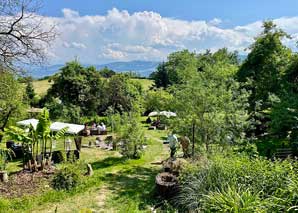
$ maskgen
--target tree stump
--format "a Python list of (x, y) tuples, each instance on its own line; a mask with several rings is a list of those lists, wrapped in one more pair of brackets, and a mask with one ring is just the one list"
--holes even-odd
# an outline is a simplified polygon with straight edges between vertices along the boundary
[(0, 182), (8, 182), (8, 176), (7, 171), (0, 171)]
[(86, 176), (92, 176), (93, 174), (93, 170), (91, 164), (87, 164), (87, 171)]
[(164, 173), (159, 173), (156, 177), (156, 184), (157, 190), (160, 196), (161, 196), (164, 198), (168, 199), (174, 196), (178, 191), (178, 180), (176, 176), (172, 174), (167, 172), (162, 172)]

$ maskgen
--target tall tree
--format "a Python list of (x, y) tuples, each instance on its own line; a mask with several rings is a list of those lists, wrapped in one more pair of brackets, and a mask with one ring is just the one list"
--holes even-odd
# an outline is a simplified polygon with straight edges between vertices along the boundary
[(277, 27), (272, 21), (268, 21), (263, 24), (264, 31), (256, 38), (255, 43), (251, 44), (250, 51), (247, 58), (241, 66), (237, 75), (239, 81), (244, 82), (250, 82), (250, 85), (248, 87), (251, 91), (250, 102), (251, 110), (254, 110), (257, 102), (261, 101), (263, 105), (262, 105), (261, 109), (264, 109), (268, 107), (268, 98), (271, 93), (276, 93), (280, 89), (281, 81), (283, 75), (286, 69), (288, 64), (291, 57), (291, 50), (282, 44), (282, 39), (289, 36), (285, 32), (277, 28)]
[(130, 111), (132, 108), (135, 101), (139, 100), (140, 96), (142, 93), (142, 86), (137, 82), (132, 81), (124, 74), (116, 74), (109, 79), (107, 86), (106, 93), (107, 101), (107, 106), (110, 106), (117, 110), (121, 112), (126, 111)]
[(13, 68), (16, 64), (25, 63), (40, 63), (44, 61), (46, 57), (46, 48), (55, 37), (55, 32), (54, 27), (45, 22), (44, 17), (37, 15), (41, 5), (39, 0), (1, 0), (0, 3), (0, 64), (7, 68), (8, 67)]
[(208, 151), (210, 147), (210, 144), (215, 144), (214, 143), (223, 145), (227, 143), (232, 144), (242, 142), (245, 136), (244, 131), (249, 126), (248, 115), (245, 109), (247, 102), (247, 92), (239, 89), (239, 84), (231, 78), (227, 78), (221, 75), (219, 71), (216, 70), (221, 68), (212, 66), (207, 69), (207, 66), (204, 72), (200, 72), (197, 76), (191, 79), (187, 84), (179, 85), (174, 90), (174, 96), (175, 98), (173, 104), (177, 113), (177, 117), (173, 121), (173, 126), (178, 133), (186, 135), (190, 137), (194, 136), (195, 140), (205, 145)]
[(85, 68), (76, 61), (72, 61), (74, 62), (67, 63), (56, 76), (53, 77), (54, 83), (51, 88), (48, 92), (48, 96), (60, 99), (63, 105), (68, 106), (73, 105), (81, 108), (84, 114), (88, 115), (92, 114), (96, 114), (98, 110), (102, 103), (104, 90), (104, 84), (99, 73), (98, 73), (94, 67)]
[(163, 63), (159, 65), (157, 69), (151, 76), (155, 81), (156, 86), (159, 87), (163, 87), (165, 88), (171, 85), (176, 84), (181, 84), (186, 82), (192, 78), (197, 72), (197, 62), (195, 53), (192, 53), (187, 50), (183, 50), (183, 51), (174, 52), (168, 56), (168, 61)]
[(26, 83), (26, 87), (25, 89), (26, 93), (30, 106), (32, 106), (36, 103), (34, 103), (34, 99), (36, 95), (35, 91), (34, 90), (32, 79), (33, 78), (28, 78)]
[(9, 124), (9, 122), (13, 120), (17, 117), (19, 118), (22, 113), (23, 109), (25, 108), (25, 104), (23, 103), (25, 94), (23, 86), (16, 80), (12, 74), (5, 72), (0, 72), (0, 141), (1, 143), (2, 136), (1, 136), (3, 132), (5, 127)]

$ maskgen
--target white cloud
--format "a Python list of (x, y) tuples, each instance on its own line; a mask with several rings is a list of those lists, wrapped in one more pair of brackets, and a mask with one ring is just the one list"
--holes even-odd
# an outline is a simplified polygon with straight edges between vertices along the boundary
[(64, 43), (63, 41), (63, 46), (67, 48), (83, 49), (86, 49), (87, 48), (85, 44), (77, 42), (73, 42), (69, 43), (66, 41)]
[[(68, 9), (63, 9), (64, 16), (59, 18), (49, 17), (45, 17), (49, 24), (55, 23), (59, 32), (59, 37), (48, 51), (51, 56), (52, 63), (63, 63), (78, 56), (83, 63), (104, 63), (109, 61), (122, 60), (134, 60), (138, 59), (149, 60), (164, 60), (170, 52), (187, 48), (192, 51), (200, 52), (206, 49), (217, 50), (218, 48), (227, 47), (231, 50), (237, 50), (241, 53), (244, 53), (246, 48), (252, 43), (255, 36), (261, 32), (262, 21), (227, 29), (219, 27), (221, 20), (216, 18), (208, 22), (203, 20), (189, 21), (163, 17), (159, 13), (145, 11), (130, 14), (126, 11), (120, 11), (115, 8), (107, 12), (106, 16), (81, 16), (78, 12)], [(298, 41), (298, 17), (283, 17), (275, 20), (276, 24), (286, 31), (294, 35), (293, 37)], [(295, 42), (291, 41), (285, 41), (289, 46), (294, 47)]]
[(107, 48), (102, 52), (102, 53), (98, 55), (100, 59), (101, 58), (110, 59), (118, 60), (122, 60), (126, 58), (127, 54), (124, 52), (111, 49)]
[(215, 18), (210, 21), (209, 22), (210, 26), (211, 25), (217, 26), (222, 23), (222, 20), (217, 18)]

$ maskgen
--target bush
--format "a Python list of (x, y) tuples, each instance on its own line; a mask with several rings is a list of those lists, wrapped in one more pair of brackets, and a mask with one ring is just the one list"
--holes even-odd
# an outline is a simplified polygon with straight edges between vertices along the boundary
[[(180, 177), (181, 191), (176, 200), (175, 204), (178, 208), (198, 211), (208, 212), (207, 209), (212, 209), (217, 212), (260, 212), (262, 208), (266, 212), (285, 212), (289, 209), (298, 204), (298, 177), (296, 173), (298, 169), (298, 163), (290, 160), (280, 161), (273, 162), (262, 158), (250, 158), (249, 156), (231, 154), (227, 155), (216, 155), (204, 160), (204, 162), (199, 162), (195, 165), (190, 165), (182, 170)], [(251, 206), (255, 210), (253, 211), (247, 206)]]
[(75, 169), (72, 169), (68, 167), (64, 167), (64, 168), (59, 171), (59, 172), (55, 174), (52, 180), (52, 187), (56, 190), (69, 190), (77, 186), (79, 182), (79, 176), (78, 172), (75, 171)]
[(219, 192), (212, 192), (208, 195), (204, 197), (202, 201), (203, 205), (202, 206), (203, 212), (248, 212), (246, 213), (255, 212), (264, 212), (263, 206), (264, 206), (258, 194), (253, 194), (250, 190), (246, 189), (247, 190), (232, 188), (228, 187), (225, 191)]

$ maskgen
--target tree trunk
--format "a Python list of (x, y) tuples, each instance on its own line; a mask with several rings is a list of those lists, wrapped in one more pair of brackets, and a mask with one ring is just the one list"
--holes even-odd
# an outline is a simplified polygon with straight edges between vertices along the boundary
[(192, 156), (194, 159), (195, 149), (195, 123), (193, 123), (192, 128)]

